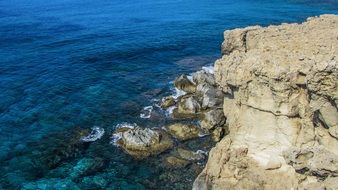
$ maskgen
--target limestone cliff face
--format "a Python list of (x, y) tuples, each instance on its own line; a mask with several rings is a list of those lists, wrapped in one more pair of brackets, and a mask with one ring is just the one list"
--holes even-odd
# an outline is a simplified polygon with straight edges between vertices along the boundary
[(301, 24), (284, 24), (277, 26), (261, 27), (257, 26), (225, 31), (222, 47), (223, 56), (215, 64), (215, 73), (216, 81), (227, 95), (224, 99), (224, 113), (227, 118), (227, 123), (230, 133), (210, 151), (208, 162), (204, 170), (195, 181), (193, 189), (314, 189), (327, 188), (338, 189), (338, 64), (338, 15), (324, 15), (311, 18)]

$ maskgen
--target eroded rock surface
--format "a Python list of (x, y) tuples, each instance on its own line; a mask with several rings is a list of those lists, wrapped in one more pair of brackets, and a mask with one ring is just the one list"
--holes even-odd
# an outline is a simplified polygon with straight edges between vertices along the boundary
[(179, 114), (183, 114), (187, 115), (196, 114), (200, 111), (201, 107), (199, 102), (198, 101), (196, 96), (191, 95), (187, 95), (187, 96), (180, 97), (178, 106), (177, 111)]
[(298, 148), (292, 149), (284, 153), (287, 163), (291, 165), (297, 172), (324, 178), (329, 176), (334, 177), (338, 177), (338, 155), (326, 150), (325, 148), (320, 146), (315, 146), (317, 147), (305, 148), (304, 149)]
[(191, 81), (190, 81), (186, 75), (182, 75), (178, 77), (174, 82), (175, 87), (178, 88), (178, 89), (188, 93), (194, 93), (196, 90), (196, 85)]
[(177, 139), (182, 141), (191, 139), (196, 138), (198, 138), (201, 131), (197, 126), (189, 124), (177, 123), (166, 126), (166, 128), (167, 132)]
[(195, 151), (187, 150), (182, 148), (178, 148), (177, 151), (180, 157), (184, 159), (192, 161), (197, 161), (202, 160), (206, 157), (205, 156), (202, 152), (198, 151), (194, 152)]
[(164, 131), (154, 130), (153, 129), (136, 127), (137, 128), (128, 128), (118, 129), (116, 135), (118, 135), (120, 139), (116, 143), (121, 146), (126, 152), (136, 158), (144, 158), (149, 156), (158, 154), (173, 147), (173, 141)]
[[(217, 144), (210, 153), (208, 162), (204, 170), (195, 181), (194, 189), (311, 189), (311, 184), (323, 188), (338, 187), (338, 180), (334, 181), (336, 174), (337, 161), (330, 162), (325, 158), (317, 155), (325, 154), (334, 157), (338, 154), (337, 126), (338, 80), (338, 15), (323, 15), (319, 17), (310, 18), (302, 24), (284, 24), (277, 26), (261, 27), (257, 26), (225, 31), (224, 36), (225, 40), (222, 46), (223, 57), (215, 62), (215, 74), (216, 82), (222, 89), (225, 94), (223, 108), (224, 113), (230, 133)], [(305, 154), (304, 160), (294, 157), (284, 157), (285, 153), (295, 150), (302, 153), (313, 149), (315, 155)]]
[(215, 128), (218, 127), (223, 127), (226, 121), (226, 119), (223, 113), (223, 110), (221, 109), (213, 109), (215, 110), (210, 110), (204, 113), (204, 117), (201, 122), (201, 126), (202, 128), (210, 130)]
[(168, 108), (175, 105), (175, 103), (176, 103), (174, 98), (171, 96), (166, 97), (162, 98), (161, 103), (160, 107), (161, 106), (163, 108)]

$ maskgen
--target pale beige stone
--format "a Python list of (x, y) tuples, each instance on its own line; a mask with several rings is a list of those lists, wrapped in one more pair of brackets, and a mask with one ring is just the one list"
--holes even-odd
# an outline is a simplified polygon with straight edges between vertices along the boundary
[[(311, 172), (307, 173), (288, 162), (285, 157), (285, 152), (296, 149), (303, 151), (320, 147), (322, 151), (333, 157), (338, 156), (338, 139), (336, 138), (338, 90), (338, 15), (323, 15), (322, 16), (309, 19), (305, 22), (300, 24), (285, 24), (277, 26), (261, 27), (251, 27), (226, 31), (224, 35), (225, 40), (222, 45), (223, 56), (215, 62), (215, 75), (216, 83), (222, 88), (225, 95), (223, 106), (223, 110), (230, 133), (224, 138), (210, 151), (208, 163), (203, 171), (195, 181), (194, 189), (291, 189), (306, 189), (312, 184), (317, 187), (325, 187), (330, 188), (337, 184), (331, 180), (325, 181)], [(336, 175), (336, 169), (329, 174), (325, 173), (325, 166), (320, 164), (326, 163), (324, 157), (317, 156), (315, 160), (302, 163), (302, 167), (311, 163), (311, 170), (319, 172), (323, 176)], [(330, 168), (336, 168), (334, 162)]]

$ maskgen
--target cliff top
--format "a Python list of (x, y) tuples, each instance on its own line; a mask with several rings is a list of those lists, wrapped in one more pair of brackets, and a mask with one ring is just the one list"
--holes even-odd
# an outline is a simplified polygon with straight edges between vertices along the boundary
[[(224, 36), (225, 39), (222, 45), (222, 49), (223, 57), (217, 61), (215, 65), (216, 72), (216, 77), (220, 84), (229, 84), (235, 86), (247, 83), (255, 76), (261, 76), (269, 79), (282, 80), (295, 80), (294, 83), (304, 83), (311, 79), (306, 77), (313, 70), (330, 70), (337, 69), (338, 51), (338, 15), (320, 15), (322, 16), (309, 18), (304, 23), (284, 24), (276, 26), (270, 26), (266, 27), (254, 26), (244, 28), (225, 31)], [(332, 85), (330, 95), (337, 97), (336, 87)], [(232, 67), (231, 64), (236, 64), (236, 67)], [(224, 69), (226, 66), (231, 69)]]

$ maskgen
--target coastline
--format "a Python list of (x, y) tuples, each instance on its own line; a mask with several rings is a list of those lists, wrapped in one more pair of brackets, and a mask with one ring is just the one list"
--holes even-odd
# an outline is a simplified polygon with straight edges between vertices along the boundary
[(197, 190), (210, 189), (332, 189), (338, 188), (338, 153), (336, 148), (338, 144), (338, 104), (337, 78), (338, 74), (338, 15), (322, 15), (317, 17), (312, 17), (300, 24), (286, 24), (264, 27), (255, 26), (225, 31), (222, 47), (222, 57), (215, 62), (215, 72), (216, 82), (222, 89), (225, 94), (223, 109), (229, 130), (228, 134), (210, 151), (208, 161), (203, 171), (195, 181), (193, 188)]
[[(72, 0), (66, 3), (62, 1), (44, 2), (2, 2), (1, 42), (2, 63), (0, 113), (0, 172), (0, 189), (135, 189), (139, 190), (158, 189), (284, 189), (335, 189), (337, 178), (336, 156), (337, 122), (337, 84), (337, 70), (335, 16), (326, 15), (304, 21), (308, 16), (329, 13), (337, 14), (334, 3), (322, 6), (320, 2), (310, 3), (294, 1), (219, 1), (211, 2), (165, 1), (161, 2), (143, 1), (136, 3), (123, 1), (85, 2)], [(221, 55), (219, 45), (225, 28), (232, 30), (225, 31)], [(241, 28), (256, 24), (266, 26)], [(299, 24), (278, 24), (283, 22)], [(280, 185), (279, 180), (287, 182)], [(163, 14), (164, 7), (168, 14)]]
[(113, 136), (118, 136), (116, 143), (127, 153), (138, 159), (144, 159), (150, 156), (164, 155), (163, 163), (170, 168), (187, 168), (187, 166), (203, 160), (211, 146), (203, 150), (192, 151), (180, 148), (183, 143), (195, 138), (198, 145), (200, 137), (207, 136), (217, 145), (210, 152), (204, 169), (195, 180), (192, 188), (197, 190), (210, 189), (304, 189), (320, 187), (329, 188), (337, 187), (338, 166), (337, 137), (338, 118), (337, 105), (337, 86), (338, 66), (337, 61), (338, 45), (334, 42), (338, 29), (338, 15), (323, 15), (309, 18), (302, 24), (286, 24), (264, 27), (256, 26), (225, 31), (222, 47), (222, 57), (215, 62), (214, 68), (206, 67), (190, 75), (180, 75), (173, 83), (176, 88), (176, 94), (162, 98), (159, 107), (167, 111), (167, 115), (173, 118), (174, 122), (161, 128), (118, 128)]

